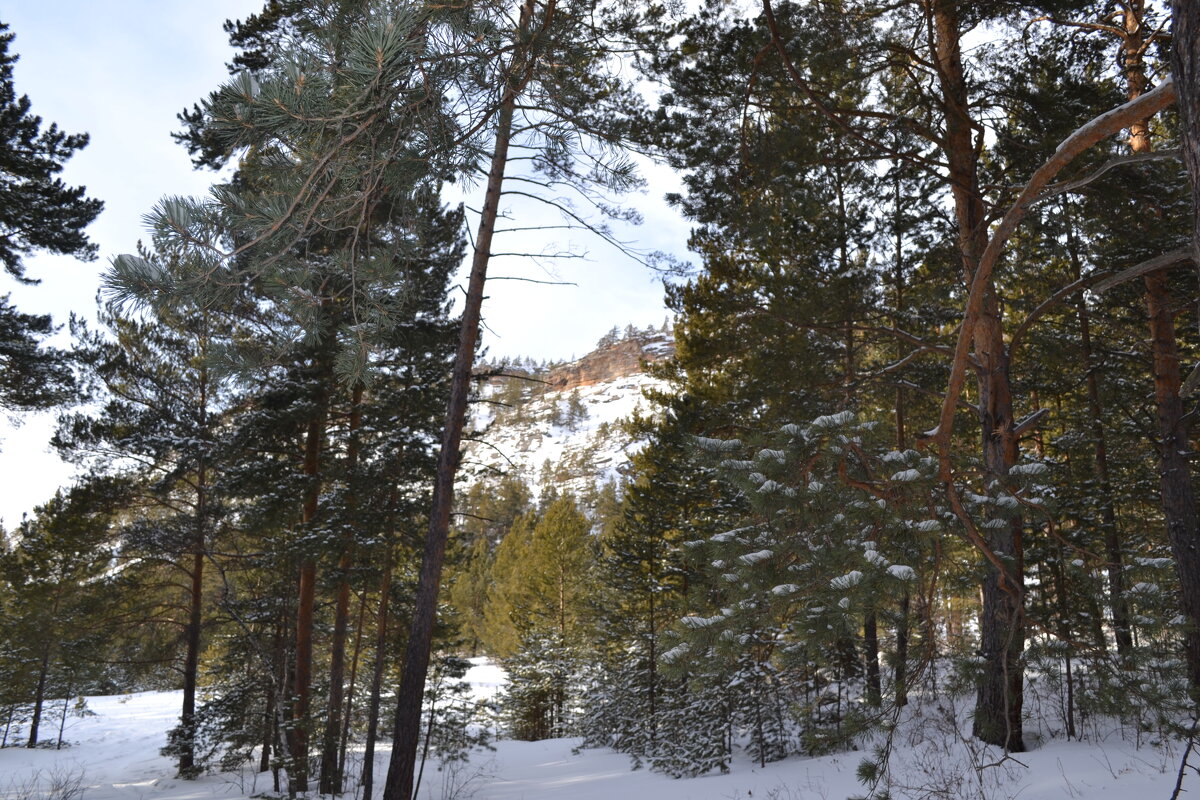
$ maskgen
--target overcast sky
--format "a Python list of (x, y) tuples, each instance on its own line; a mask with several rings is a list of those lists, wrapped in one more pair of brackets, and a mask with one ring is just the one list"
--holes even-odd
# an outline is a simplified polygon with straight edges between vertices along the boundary
[[(36, 255), (25, 260), (29, 276), (43, 281), (37, 287), (3, 286), (21, 311), (50, 314), (63, 322), (71, 311), (93, 315), (99, 275), (113, 255), (132, 251), (144, 235), (141, 218), (163, 195), (202, 194), (214, 178), (211, 173), (194, 171), (186, 153), (169, 135), (179, 127), (175, 115), (225, 80), (230, 51), (221, 25), (228, 18), (241, 18), (263, 7), (261, 0), (21, 0), (0, 10), (0, 19), (17, 36), (9, 51), (21, 55), (15, 69), (15, 91), (30, 96), (33, 112), (71, 133), (88, 131), (92, 142), (67, 164), (63, 180), (72, 185), (86, 185), (89, 195), (105, 201), (105, 210), (87, 232), (100, 249), (100, 260), (88, 263), (61, 256)], [(587, 353), (602, 335), (614, 326), (660, 324), (665, 317), (660, 280), (647, 269), (603, 243), (580, 236), (569, 242), (497, 242), (495, 250), (569, 249), (588, 253), (588, 259), (534, 263), (510, 258), (493, 266), (492, 275), (573, 282), (576, 286), (542, 286), (520, 281), (497, 281), (488, 286), (484, 341), (491, 355), (526, 355), (541, 359), (567, 359)], [(29, 419), (17, 430), (4, 432), (0, 447), (0, 471), (8, 480), (0, 498), (0, 519), (10, 528), (25, 511), (48, 498), (70, 473), (45, 446), (52, 424), (46, 417)], [(621, 233), (644, 250), (683, 253), (688, 228), (660, 199), (676, 186), (668, 170), (652, 169), (650, 190), (632, 201), (648, 218), (645, 225)], [(520, 225), (551, 221), (520, 219)]]

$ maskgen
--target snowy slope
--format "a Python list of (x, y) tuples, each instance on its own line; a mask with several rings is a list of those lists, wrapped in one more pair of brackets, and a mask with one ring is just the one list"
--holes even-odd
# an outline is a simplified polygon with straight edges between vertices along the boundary
[[(541, 391), (527, 389), (517, 405), (499, 406), (500, 386), (485, 386), (480, 401), (474, 404), (471, 425), (459, 475), (462, 485), (502, 474), (518, 476), (535, 488), (538, 494), (546, 481), (578, 494), (597, 484), (615, 480), (637, 445), (622, 428), (622, 423), (636, 412), (645, 413), (652, 407), (643, 394), (646, 389), (663, 389), (666, 383), (641, 372), (568, 389)], [(572, 402), (582, 406), (586, 414), (580, 419), (569, 420)]]
[[(607, 750), (575, 751), (579, 740), (559, 739), (539, 742), (498, 741), (496, 751), (476, 753), (467, 765), (447, 771), (427, 767), (420, 788), (420, 798), (495, 800), (705, 800), (835, 800), (865, 793), (854, 777), (861, 753), (847, 753), (815, 758), (792, 758), (763, 767), (738, 759), (729, 774), (678, 780), (645, 771), (631, 771), (627, 757)], [(976, 771), (975, 765), (992, 762), (996, 754), (984, 750), (973, 753), (955, 734), (920, 736), (938, 729), (929, 706), (902, 725), (894, 757), (896, 797), (1020, 798), (1024, 800), (1058, 800), (1062, 798), (1110, 798), (1114, 800), (1167, 799), (1173, 788), (1183, 747), (1136, 749), (1112, 730), (1088, 742), (1052, 741), (1003, 765)], [(88, 698), (94, 716), (69, 719), (65, 738), (70, 744), (62, 750), (12, 747), (0, 751), (0, 799), (25, 800), (46, 797), (53, 778), (79, 779), (82, 794), (54, 800), (206, 800), (210, 798), (245, 798), (271, 790), (269, 777), (246, 770), (189, 781), (174, 779), (171, 763), (157, 753), (178, 713), (180, 693), (150, 692), (124, 696)], [(493, 696), (504, 679), (500, 670), (484, 662), (467, 673), (479, 697)], [(384, 775), (389, 754), (386, 746), (378, 755), (377, 775)], [(1200, 777), (1188, 774), (1183, 788), (1200, 792)]]

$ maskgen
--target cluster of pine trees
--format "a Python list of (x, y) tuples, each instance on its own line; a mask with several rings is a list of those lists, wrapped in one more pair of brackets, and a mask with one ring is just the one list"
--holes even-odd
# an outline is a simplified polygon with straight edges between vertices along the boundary
[[(1183, 163), (1197, 167), (1194, 9), (1123, 2), (774, 2), (746, 8), (715, 1), (694, 9), (552, 0), (443, 6), (354, 0), (271, 0), (260, 14), (226, 26), (238, 53), (229, 82), (183, 115), (180, 139), (202, 167), (237, 167), (206, 199), (165, 198), (151, 214), (149, 244), (113, 261), (98, 330), (76, 322), (72, 358), (37, 346), (51, 325), (0, 302), (4, 407), (22, 409), (87, 398), (85, 411), (64, 412), (54, 444), (87, 470), (6, 537), (0, 568), (0, 710), (31, 747), (42, 737), (47, 699), (141, 685), (183, 686), (181, 721), (167, 745), (183, 775), (256, 757), (282, 792), (343, 792), (352, 740), (366, 747), (360, 783), (369, 798), (384, 698), (397, 683), (387, 800), (410, 797), (419, 741), (453, 715), (420, 714), (433, 656), (483, 652), (503, 660), (512, 678), (502, 712), (513, 735), (534, 738), (576, 733), (676, 776), (727, 768), (737, 747), (762, 761), (850, 746), (860, 731), (889, 727), (917, 691), (974, 692), (973, 736), (1012, 753), (1023, 748), (1025, 674), (1062, 676), (1062, 732), (1078, 736), (1084, 715), (1115, 714), (1153, 725), (1186, 718), (1200, 690), (1200, 531), (1191, 472), (1190, 404), (1199, 379), (1192, 270), (1196, 208)], [(504, 196), (521, 196), (612, 242), (612, 231), (582, 208), (630, 220), (606, 195), (639, 186), (629, 151), (652, 152), (684, 175), (684, 191), (670, 198), (695, 225), (689, 245), (700, 263), (668, 285), (677, 355), (657, 370), (668, 386), (629, 431), (644, 440), (627, 481), (582, 499), (509, 481), (471, 488), (450, 513), (493, 236), (546, 225), (541, 219), (502, 222)], [(0, 204), (0, 259), (21, 280), (20, 255), (41, 248), (90, 256), (82, 230), (100, 206), (51, 177), (87, 139), (44, 130), (13, 91), (6, 36), (0, 58), (3, 192), (33, 198)], [(478, 176), (483, 185), (461, 318), (452, 319), (448, 288), (467, 251), (466, 211), (442, 206), (443, 184)], [(663, 88), (650, 103), (624, 78), (631, 66)], [(888, 769), (883, 753), (861, 773), (876, 782)], [(37, 226), (4, 214), (33, 208)]]
[(632, 426), (646, 440), (614, 518), (597, 520), (597, 618), (578, 680), (587, 697), (576, 731), (676, 775), (726, 767), (736, 746), (763, 760), (845, 746), (866, 726), (887, 725), (913, 692), (947, 684), (975, 694), (974, 736), (1012, 752), (1024, 749), (1024, 674), (1032, 669), (1061, 681), (1063, 734), (1077, 736), (1083, 719), (1110, 713), (1144, 722), (1185, 718), (1200, 681), (1195, 652), (1196, 524), (1188, 409), (1196, 382), (1195, 302), (1189, 243), (1195, 212), (1178, 147), (1185, 132), (1170, 111), (1170, 23), (1166, 11), (1144, 3), (931, 4), (765, 4), (750, 10), (714, 3), (681, 20), (651, 8), (638, 63), (666, 87), (656, 107), (629, 134), (684, 174), (685, 191), (672, 199), (696, 225), (690, 244), (701, 265), (667, 290), (676, 321), (677, 356), (658, 372), (671, 387), (655, 396), (659, 413)]

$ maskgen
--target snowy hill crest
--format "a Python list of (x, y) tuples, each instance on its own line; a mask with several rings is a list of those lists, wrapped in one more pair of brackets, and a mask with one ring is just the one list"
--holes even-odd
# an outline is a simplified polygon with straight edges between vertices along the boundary
[(464, 485), (504, 474), (520, 477), (540, 495), (542, 488), (550, 484), (579, 494), (600, 483), (613, 480), (628, 462), (630, 450), (635, 446), (620, 424), (636, 412), (650, 409), (643, 391), (666, 386), (664, 382), (646, 373), (646, 365), (666, 359), (675, 352), (672, 334), (665, 331), (628, 329), (622, 338), (615, 330), (603, 339), (596, 350), (572, 362), (541, 367), (509, 362), (482, 366), (476, 371), (484, 377), (473, 411), (459, 478)]

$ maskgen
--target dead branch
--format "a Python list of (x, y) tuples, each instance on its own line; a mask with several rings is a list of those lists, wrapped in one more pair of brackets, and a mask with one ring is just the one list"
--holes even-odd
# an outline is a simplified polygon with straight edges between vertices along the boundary
[(1191, 247), (1184, 247), (1150, 259), (1138, 264), (1097, 283), (1093, 288), (1095, 292), (1102, 293), (1115, 286), (1140, 276), (1192, 260)]
[(1085, 276), (1064, 287), (1056, 292), (1031, 312), (1019, 325), (1013, 334), (1009, 348), (1010, 359), (1016, 351), (1032, 324), (1058, 303), (1076, 292), (1089, 288), (1094, 284), (1112, 275), (1112, 271), (1106, 270)]
[(1039, 196), (1035, 202), (1040, 202), (1064, 193), (1077, 191), (1097, 180), (1109, 171), (1119, 166), (1145, 162), (1181, 158), (1182, 150), (1177, 149), (1155, 151), (1143, 153), (1134, 153), (1113, 158), (1089, 175), (1076, 180), (1050, 186)]
[(1051, 411), (1047, 408), (1040, 408), (1017, 422), (1013, 429), (1013, 434), (1018, 436), (1037, 426)]

